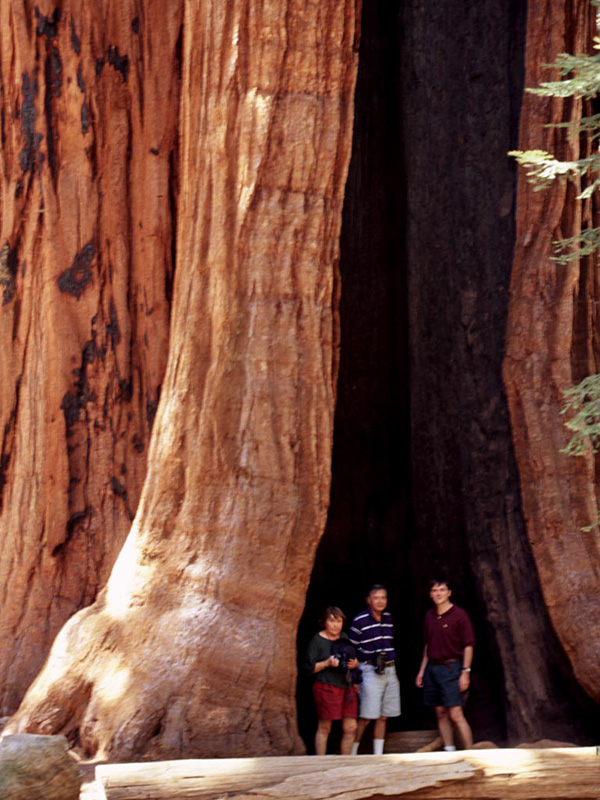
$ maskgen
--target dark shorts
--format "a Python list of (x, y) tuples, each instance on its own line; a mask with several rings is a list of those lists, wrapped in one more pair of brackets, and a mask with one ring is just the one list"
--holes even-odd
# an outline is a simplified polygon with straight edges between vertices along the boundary
[(462, 663), (458, 661), (447, 664), (427, 664), (423, 678), (423, 701), (425, 705), (432, 706), (454, 707), (463, 705), (463, 696), (459, 689), (458, 684), (462, 669)]
[(356, 719), (358, 715), (358, 697), (356, 689), (354, 685), (347, 689), (332, 685), (326, 684), (320, 681), (315, 681), (313, 685), (313, 694), (319, 719), (334, 720), (340, 720), (344, 718), (352, 718)]

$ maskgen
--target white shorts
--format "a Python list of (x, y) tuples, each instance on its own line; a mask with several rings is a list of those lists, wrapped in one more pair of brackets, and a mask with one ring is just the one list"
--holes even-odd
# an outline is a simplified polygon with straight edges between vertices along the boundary
[(381, 717), (394, 717), (400, 715), (401, 711), (400, 702), (400, 692), (395, 665), (385, 667), (385, 673), (380, 675), (375, 672), (375, 666), (370, 664), (361, 664), (362, 682), (360, 686), (360, 698), (359, 717), (366, 719), (377, 719)]

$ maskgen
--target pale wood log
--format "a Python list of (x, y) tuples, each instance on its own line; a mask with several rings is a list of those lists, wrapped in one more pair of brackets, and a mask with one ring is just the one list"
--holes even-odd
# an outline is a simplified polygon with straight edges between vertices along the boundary
[(512, 800), (600, 798), (600, 760), (595, 747), (545, 750), (498, 749), (494, 751), (346, 757), (312, 757), (205, 760), (192, 760), (100, 766), (95, 769), (101, 796), (109, 800), (220, 800), (226, 796), (230, 800), (260, 800), (264, 798), (307, 800), (334, 797), (338, 800), (357, 800), (374, 797), (401, 797), (410, 792), (415, 799), (505, 800), (509, 793)]
[(68, 742), (64, 736), (46, 736), (26, 734), (3, 737), (0, 741), (0, 797), (4, 800), (78, 800), (81, 786), (81, 779), (77, 765), (68, 753)]
[(293, 757), (246, 759), (193, 760), (118, 765), (104, 765), (96, 768), (96, 777), (107, 800), (169, 800), (184, 797), (216, 800), (226, 796), (240, 800), (251, 798), (323, 798), (336, 796), (339, 800), (357, 800), (375, 795), (396, 796), (433, 785), (440, 781), (463, 780), (474, 775), (476, 769), (455, 755), (440, 767), (433, 760), (407, 762), (400, 756), (362, 757)]

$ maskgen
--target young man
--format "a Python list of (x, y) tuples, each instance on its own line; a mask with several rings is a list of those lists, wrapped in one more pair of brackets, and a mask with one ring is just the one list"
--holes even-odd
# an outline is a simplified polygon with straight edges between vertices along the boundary
[(463, 712), (463, 695), (469, 687), (475, 640), (472, 624), (466, 612), (450, 602), (451, 590), (446, 580), (436, 579), (429, 581), (430, 597), (436, 607), (428, 611), (425, 618), (424, 633), (425, 644), (422, 662), (415, 682), (417, 687), (423, 688), (423, 702), (435, 708), (438, 726), (445, 750), (455, 750), (452, 723), (456, 725), (466, 749), (470, 749), (473, 744), (472, 732)]
[(400, 715), (400, 697), (399, 684), (395, 667), (394, 628), (391, 614), (385, 610), (387, 605), (387, 591), (384, 586), (377, 584), (371, 588), (367, 597), (367, 609), (355, 617), (350, 628), (350, 639), (356, 648), (362, 676), (360, 695), (360, 710), (355, 742), (352, 748), (352, 754), (357, 754), (362, 735), (371, 720), (375, 720), (374, 728), (373, 753), (377, 755), (383, 754), (387, 718)]

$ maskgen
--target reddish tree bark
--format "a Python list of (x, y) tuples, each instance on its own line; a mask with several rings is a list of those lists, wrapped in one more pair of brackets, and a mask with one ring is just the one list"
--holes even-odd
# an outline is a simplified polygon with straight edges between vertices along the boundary
[[(563, 268), (551, 260), (553, 240), (573, 236), (590, 223), (589, 206), (575, 200), (576, 187), (556, 182), (548, 191), (536, 192), (521, 172), (518, 191), (517, 238), (513, 268), (504, 375), (519, 469), (527, 528), (549, 614), (579, 682), (593, 699), (600, 700), (600, 539), (598, 530), (597, 477), (593, 458), (572, 458), (560, 453), (570, 439), (561, 412), (564, 391), (587, 374), (598, 371), (597, 349), (592, 330), (598, 325), (597, 303), (599, 295), (594, 265), (583, 259)], [(529, 4), (526, 63), (526, 85), (531, 87), (551, 78), (545, 65), (553, 61), (559, 52), (590, 52), (594, 10), (586, 0), (573, 3), (567, 16), (564, 3), (554, 0), (548, 3), (536, 1)], [(576, 159), (580, 153), (580, 140), (543, 124), (576, 120), (582, 116), (582, 101), (543, 98), (527, 95), (523, 104), (520, 131), (520, 150), (543, 148), (566, 160)], [(582, 529), (592, 524), (590, 532)]]
[(168, 366), (149, 457), (148, 472), (138, 514), (106, 588), (94, 605), (75, 616), (59, 634), (48, 661), (7, 730), (60, 731), (80, 742), (86, 752), (119, 758), (299, 752), (301, 745), (294, 720), (295, 633), (328, 503), (338, 335), (336, 277), (343, 192), (350, 152), (358, 11), (358, 0), (335, 0), (224, 4), (187, 0), (185, 7), (180, 133), (181, 148), (180, 197), (173, 317)]
[(133, 519), (145, 474), (149, 437), (166, 363), (173, 239), (172, 188), (174, 179), (178, 101), (177, 47), (183, 11), (181, 1), (136, 3), (132, 0), (81, 2), (40, 0), (38, 4), (4, 1), (0, 9), (0, 61), (2, 144), (0, 155), (0, 237), (3, 295), (0, 311), (0, 426), (1, 436), (0, 481), (0, 707), (3, 714), (14, 709), (45, 658), (57, 630), (74, 611), (92, 601), (108, 575)]

